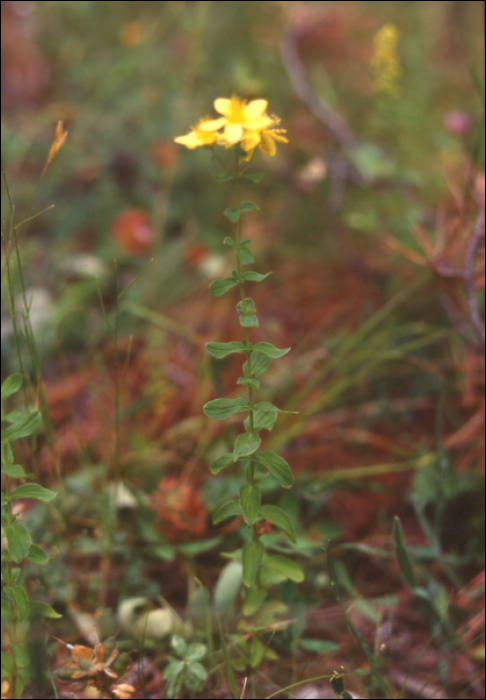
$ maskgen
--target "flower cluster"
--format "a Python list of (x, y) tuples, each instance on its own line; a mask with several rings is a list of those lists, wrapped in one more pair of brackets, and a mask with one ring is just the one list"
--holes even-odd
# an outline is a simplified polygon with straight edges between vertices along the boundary
[(399, 92), (398, 82), (401, 72), (401, 67), (397, 51), (397, 47), (399, 38), (399, 32), (395, 24), (387, 23), (378, 31), (374, 38), (374, 51), (371, 64), (374, 73), (375, 83), (375, 91), (379, 93), (386, 93), (394, 97), (398, 96)]
[(215, 119), (203, 118), (195, 125), (187, 135), (175, 138), (175, 142), (183, 145), (190, 149), (207, 146), (220, 145), (229, 148), (238, 144), (245, 153), (244, 160), (250, 160), (257, 146), (265, 155), (274, 156), (276, 152), (276, 142), (288, 143), (288, 139), (284, 135), (286, 130), (277, 128), (281, 120), (274, 115), (270, 116), (265, 113), (269, 102), (262, 99), (255, 100), (248, 103), (234, 95), (231, 99), (219, 98), (214, 101), (214, 108), (221, 117)]

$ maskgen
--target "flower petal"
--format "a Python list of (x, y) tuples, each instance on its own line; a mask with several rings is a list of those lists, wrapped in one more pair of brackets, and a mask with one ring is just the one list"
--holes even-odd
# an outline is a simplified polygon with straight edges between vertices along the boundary
[(261, 135), (261, 141), (259, 145), (260, 150), (266, 155), (270, 156), (274, 156), (276, 153), (276, 148), (275, 143), (269, 132), (263, 132)]
[(267, 109), (268, 104), (267, 100), (259, 99), (250, 102), (249, 104), (244, 107), (245, 117), (249, 119), (256, 117), (261, 117)]
[(226, 124), (226, 120), (224, 117), (213, 120), (207, 120), (203, 121), (198, 124), (197, 129), (203, 131), (216, 131)]
[(214, 108), (217, 112), (226, 116), (231, 112), (232, 106), (232, 100), (225, 98), (219, 98), (214, 101)]
[(224, 132), (224, 138), (228, 145), (234, 145), (242, 140), (244, 135), (244, 130), (242, 124), (226, 124)]

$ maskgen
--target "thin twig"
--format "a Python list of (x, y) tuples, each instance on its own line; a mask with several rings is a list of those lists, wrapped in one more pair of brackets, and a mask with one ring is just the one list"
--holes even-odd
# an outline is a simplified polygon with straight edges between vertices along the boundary
[(466, 252), (464, 268), (464, 274), (466, 286), (466, 291), (471, 322), (478, 338), (481, 349), (484, 350), (486, 346), (485, 326), (480, 313), (478, 301), (476, 293), (476, 286), (474, 278), (474, 263), (476, 255), (485, 244), (485, 200), (483, 198), (478, 217)]
[(309, 109), (332, 133), (341, 146), (349, 148), (355, 144), (355, 138), (341, 117), (321, 98), (317, 96), (308, 79), (306, 71), (297, 53), (297, 44), (299, 37), (299, 29), (290, 29), (283, 37), (280, 47), (283, 64), (287, 72), (294, 90), (297, 95)]

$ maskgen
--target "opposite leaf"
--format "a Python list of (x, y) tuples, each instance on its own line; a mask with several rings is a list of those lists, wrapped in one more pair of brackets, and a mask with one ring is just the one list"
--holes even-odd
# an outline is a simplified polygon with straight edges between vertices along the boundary
[(255, 458), (257, 464), (268, 469), (268, 470), (283, 488), (291, 488), (295, 482), (289, 464), (280, 456), (272, 451), (260, 451)]
[(241, 509), (247, 525), (252, 526), (258, 519), (259, 511), (261, 504), (261, 490), (256, 486), (250, 485), (240, 487), (240, 501)]
[(209, 354), (218, 359), (222, 359), (230, 354), (237, 353), (246, 353), (246, 348), (245, 344), (237, 342), (231, 342), (229, 343), (208, 343), (206, 347)]
[(223, 398), (210, 401), (203, 406), (204, 414), (215, 420), (224, 420), (236, 413), (244, 411), (248, 409), (248, 405), (246, 401), (240, 398), (236, 399), (225, 399)]
[(273, 505), (266, 505), (261, 507), (259, 513), (260, 517), (269, 520), (281, 530), (292, 542), (296, 543), (296, 534), (291, 519), (283, 509)]
[(217, 525), (227, 519), (232, 517), (241, 516), (241, 508), (239, 500), (235, 499), (228, 502), (218, 507), (214, 513), (212, 520), (214, 525)]
[(260, 540), (252, 540), (244, 543), (242, 554), (243, 576), (243, 583), (248, 587), (253, 586), (260, 567), (264, 552), (264, 547)]
[(216, 297), (219, 297), (223, 295), (238, 284), (233, 278), (224, 278), (213, 282), (209, 285), (209, 289), (211, 294)]
[(3, 400), (7, 398), (11, 395), (17, 392), (20, 388), (22, 384), (22, 374), (18, 373), (15, 373), (6, 378), (1, 387), (1, 399)]
[(258, 435), (249, 433), (244, 433), (239, 435), (235, 442), (233, 453), (233, 461), (237, 462), (239, 458), (251, 455), (257, 450), (261, 443), (261, 439)]
[(11, 495), (11, 500), (14, 501), (23, 498), (28, 498), (48, 502), (57, 496), (57, 492), (52, 491), (32, 482), (31, 484), (23, 484), (17, 487)]

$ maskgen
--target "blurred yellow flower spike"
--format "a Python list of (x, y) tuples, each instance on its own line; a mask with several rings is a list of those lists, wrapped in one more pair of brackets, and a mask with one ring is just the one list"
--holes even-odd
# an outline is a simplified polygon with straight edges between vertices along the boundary
[(374, 47), (373, 54), (371, 61), (371, 66), (374, 73), (374, 88), (377, 93), (387, 93), (396, 98), (399, 94), (399, 80), (401, 73), (401, 67), (397, 49), (399, 40), (399, 32), (397, 27), (391, 23), (387, 23), (378, 31), (373, 40)]
[(187, 135), (178, 137), (174, 139), (175, 142), (185, 146), (190, 149), (194, 149), (199, 147), (212, 145), (220, 140), (220, 135), (216, 132), (223, 124), (218, 124), (222, 120), (208, 120), (202, 119), (192, 129)]

